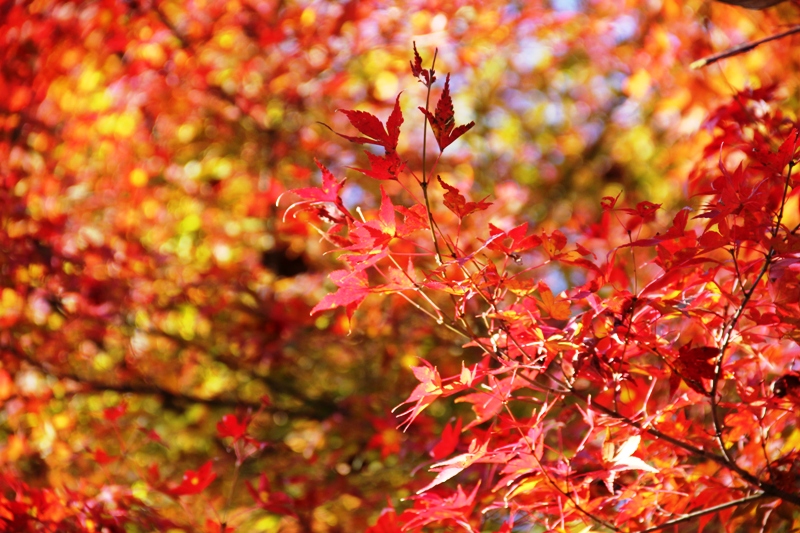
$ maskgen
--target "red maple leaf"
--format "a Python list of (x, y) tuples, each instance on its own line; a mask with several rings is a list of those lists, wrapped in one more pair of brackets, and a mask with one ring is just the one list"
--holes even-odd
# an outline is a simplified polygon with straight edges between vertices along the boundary
[(140, 427), (139, 430), (140, 432), (144, 433), (145, 437), (151, 441), (158, 443), (162, 445), (166, 448), (170, 447), (165, 443), (161, 437), (156, 431), (152, 429), (148, 429), (144, 427)]
[(401, 405), (408, 404), (414, 404), (411, 408), (399, 414), (398, 417), (409, 416), (399, 427), (405, 426), (404, 431), (410, 426), (419, 414), (436, 400), (443, 392), (441, 378), (437, 369), (427, 361), (422, 360), (423, 365), (412, 368), (414, 375), (420, 382), (408, 398), (394, 409), (393, 412), (398, 409)]
[(439, 182), (446, 192), (444, 196), (444, 205), (454, 213), (461, 219), (474, 212), (484, 210), (491, 206), (491, 202), (486, 202), (485, 199), (478, 202), (467, 202), (464, 196), (460, 193), (458, 189), (449, 185), (442, 180), (440, 176), (436, 176)]
[(516, 380), (512, 377), (506, 377), (498, 380), (495, 376), (488, 376), (488, 386), (484, 388), (483, 387), (472, 393), (456, 398), (455, 403), (470, 403), (475, 414), (475, 419), (466, 425), (464, 429), (465, 431), (491, 419), (499, 413), (503, 408), (511, 395), (517, 390), (523, 387), (520, 380)]
[(430, 455), (436, 460), (440, 460), (450, 455), (456, 448), (459, 441), (462, 428), (462, 419), (460, 417), (455, 424), (448, 424), (444, 429), (441, 436), (441, 440), (434, 447), (430, 452)]
[(402, 533), (403, 529), (398, 525), (398, 518), (394, 509), (395, 508), (384, 508), (381, 513), (375, 525), (367, 528), (366, 533)]
[(308, 200), (322, 202), (338, 203), (339, 199), (339, 193), (343, 185), (345, 180), (337, 181), (331, 172), (315, 158), (315, 162), (322, 174), (322, 183), (321, 187), (313, 187), (294, 189), (290, 191)]
[(377, 117), (368, 112), (357, 110), (349, 110), (341, 109), (337, 110), (346, 115), (351, 123), (363, 136), (351, 136), (338, 133), (325, 124), (322, 124), (341, 137), (358, 144), (372, 144), (384, 147), (388, 155), (396, 151), (401, 126), (404, 120), (399, 104), (400, 95), (398, 94), (393, 110), (388, 119), (385, 127)]
[(421, 57), (417, 51), (415, 42), (413, 42), (414, 60), (409, 62), (411, 67), (412, 73), (415, 77), (419, 77), (423, 70), (422, 65), (422, 61)]
[(395, 208), (385, 190), (381, 187), (382, 196), (378, 219), (361, 222), (355, 221), (349, 236), (352, 242), (350, 246), (345, 247), (346, 250), (352, 250), (362, 253), (348, 254), (343, 257), (352, 267), (354, 271), (362, 271), (376, 263), (388, 255), (389, 251), (389, 245), (396, 235)]
[(183, 479), (181, 483), (173, 488), (165, 490), (166, 493), (174, 497), (199, 494), (209, 486), (212, 481), (216, 478), (216, 474), (211, 471), (212, 461), (207, 461), (198, 471), (188, 470), (184, 473)]
[(445, 86), (436, 107), (435, 114), (431, 114), (427, 109), (420, 107), (419, 108), (430, 122), (433, 132), (441, 151), (442, 151), (476, 124), (473, 122), (455, 127), (454, 112), (453, 103), (450, 94), (449, 83), (450, 75), (448, 74), (446, 79)]
[(395, 428), (390, 416), (385, 418), (371, 417), (372, 421), (372, 425), (375, 430), (375, 434), (370, 439), (367, 445), (367, 449), (379, 449), (381, 456), (384, 460), (391, 455), (400, 452), (404, 435)]
[(765, 170), (773, 174), (782, 174), (784, 169), (794, 158), (797, 151), (800, 146), (800, 136), (797, 129), (793, 128), (786, 139), (775, 153), (765, 150), (757, 152), (753, 155), (753, 163), (751, 168)]
[(571, 316), (569, 300), (561, 298), (556, 298), (553, 294), (551, 290), (544, 281), (540, 281), (538, 285), (538, 290), (541, 298), (541, 302), (537, 302), (544, 313), (554, 319), (559, 320), (566, 320)]
[[(417, 78), (419, 82), (424, 84), (426, 87), (430, 87), (436, 80), (434, 68), (428, 69), (422, 69), (422, 59), (417, 51), (416, 46), (414, 41), (413, 45), (414, 53), (414, 59), (410, 63), (413, 76)], [(435, 54), (434, 56), (434, 64), (435, 62)]]
[(443, 497), (433, 492), (428, 492), (412, 497), (415, 501), (414, 507), (405, 511), (401, 516), (401, 520), (406, 517), (410, 517), (405, 525), (407, 531), (434, 523), (450, 521), (454, 522), (465, 530), (471, 532), (478, 532), (469, 522), (469, 517), (472, 511), (480, 484), (479, 482), (470, 494), (466, 494), (461, 486), (457, 487), (456, 493), (448, 497)]
[[(622, 211), (640, 218), (646, 222), (654, 220), (656, 211), (661, 207), (661, 204), (657, 204), (647, 201), (643, 201), (638, 203), (635, 209), (627, 208), (621, 209)], [(604, 197), (604, 200), (611, 197)]]
[(606, 196), (602, 197), (601, 202), (601, 206), (604, 211), (608, 211), (613, 210), (621, 194), (621, 191), (616, 197)]
[(346, 209), (339, 194), (346, 179), (338, 181), (327, 168), (315, 159), (316, 164), (322, 173), (322, 183), (320, 187), (310, 187), (294, 189), (290, 191), (305, 199), (290, 206), (287, 212), (295, 207), (302, 210), (310, 210), (317, 213), (323, 218), (327, 219), (334, 223), (343, 223), (347, 219), (353, 218)]
[(100, 465), (105, 465), (110, 463), (117, 459), (117, 457), (108, 455), (103, 449), (96, 449), (92, 454), (93, 459)]
[(517, 226), (506, 232), (489, 223), (491, 241), (488, 245), (489, 249), (503, 252), (516, 260), (518, 259), (519, 254), (530, 250), (540, 245), (543, 241), (535, 235), (527, 235), (528, 223), (525, 222)]
[(282, 492), (272, 490), (271, 485), (266, 475), (262, 473), (259, 478), (258, 488), (254, 487), (250, 481), (245, 482), (248, 491), (259, 506), (269, 512), (279, 515), (283, 515), (296, 516), (294, 501), (291, 497)]
[(395, 151), (387, 152), (386, 156), (379, 156), (366, 150), (366, 154), (370, 162), (371, 168), (365, 169), (354, 167), (349, 167), (377, 180), (396, 180), (403, 168), (404, 164)]
[(104, 418), (112, 423), (115, 422), (126, 413), (127, 409), (127, 403), (123, 401), (115, 407), (104, 409), (103, 414)]
[(622, 245), (618, 248), (633, 247), (646, 247), (653, 246), (667, 240), (682, 238), (686, 233), (686, 228), (688, 220), (688, 216), (691, 209), (686, 207), (678, 212), (673, 219), (673, 223), (666, 233), (650, 238), (640, 239), (636, 241)]
[(432, 471), (438, 472), (436, 478), (423, 488), (417, 491), (417, 494), (421, 494), (454, 477), (470, 466), (480, 461), (486, 456), (489, 443), (488, 440), (479, 445), (477, 438), (470, 444), (468, 452), (459, 455), (431, 466)]
[(397, 236), (400, 237), (406, 236), (418, 230), (423, 230), (428, 228), (427, 212), (424, 205), (416, 204), (408, 208), (401, 206), (396, 206), (396, 210), (403, 216), (404, 220), (397, 228)]
[(366, 274), (363, 270), (353, 272), (346, 270), (336, 270), (330, 274), (330, 278), (339, 288), (336, 293), (326, 295), (312, 310), (311, 314), (341, 306), (345, 307), (347, 312), (348, 318), (352, 318), (353, 313), (370, 292), (369, 282)]
[(249, 420), (244, 420), (240, 421), (235, 415), (229, 414), (223, 416), (222, 420), (217, 425), (217, 432), (220, 438), (230, 437), (234, 439), (234, 443), (246, 435)]
[(681, 379), (691, 388), (697, 392), (706, 396), (710, 395), (704, 386), (702, 379), (713, 379), (715, 376), (715, 365), (713, 361), (719, 354), (719, 348), (709, 346), (690, 348), (688, 344), (680, 348), (678, 357), (673, 361), (674, 371), (670, 378), (670, 383), (671, 395), (676, 391)]

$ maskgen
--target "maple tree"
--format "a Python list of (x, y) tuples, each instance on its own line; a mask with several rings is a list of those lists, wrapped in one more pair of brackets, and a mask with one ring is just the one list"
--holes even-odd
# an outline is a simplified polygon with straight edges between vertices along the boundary
[(1, 7), (0, 176), (3, 180), (0, 286), (0, 531), (525, 531), (650, 531), (674, 528), (793, 530), (800, 521), (796, 416), (800, 387), (797, 363), (800, 289), (798, 278), (797, 80), (784, 74), (799, 65), (790, 48), (755, 49), (698, 74), (687, 66), (721, 46), (772, 33), (797, 9), (789, 2), (757, 15), (725, 6), (664, 0), (660, 6), (583, 2), (427, 6), (405, 21), (406, 6), (315, 2), (166, 2), (6, 3)]
[[(425, 196), (411, 207), (396, 208), (383, 186), (376, 220), (354, 218), (339, 199), (342, 184), (321, 164), (327, 196), (297, 206), (316, 213), (320, 202), (335, 205), (338, 215), (323, 236), (340, 250), (348, 268), (330, 276), (339, 288), (312, 311), (343, 305), (350, 317), (368, 294), (399, 294), (424, 314), (464, 338), (464, 345), (480, 351), (476, 363), (463, 364), (461, 372), (445, 377), (427, 360), (411, 369), (420, 383), (405, 401), (410, 407), (399, 414), (406, 430), (432, 403), (451, 396), (473, 408), (470, 423), (448, 426), (431, 454), (437, 459), (456, 454), (429, 467), (437, 476), (412, 496), (413, 505), (373, 531), (417, 529), (428, 524), (452, 524), (477, 532), (476, 507), (503, 515), (502, 530), (510, 531), (517, 522), (542, 521), (551, 528), (581, 522), (613, 530), (656, 530), (696, 519), (701, 527), (715, 516), (724, 524), (735, 523), (734, 512), (763, 524), (798, 520), (800, 462), (790, 436), (796, 431), (793, 402), (785, 401), (799, 383), (792, 369), (798, 335), (798, 278), (796, 272), (800, 224), (789, 220), (787, 205), (800, 182), (793, 173), (800, 147), (797, 124), (780, 112), (756, 111), (756, 106), (772, 102), (774, 89), (742, 91), (712, 114), (713, 135), (689, 182), (692, 195), (704, 199), (698, 213), (691, 217), (689, 208), (680, 209), (663, 232), (654, 224), (661, 205), (642, 200), (634, 209), (618, 206), (619, 196), (602, 198), (603, 222), (569, 238), (559, 230), (530, 234), (526, 222), (506, 232), (490, 224), (484, 238), (460, 239), (464, 226), (491, 208), (489, 201), (471, 202), (437, 176), (443, 192), (441, 205), (456, 217), (431, 207), (429, 189), (439, 156), (428, 174), (407, 173)], [(441, 152), (474, 125), (455, 127), (448, 75), (434, 114), (421, 107)], [(383, 138), (384, 158), (394, 158), (402, 116), (396, 103), (385, 129), (374, 115), (345, 111), (355, 129), (373, 139)], [(555, 295), (543, 279), (565, 269), (581, 281)], [(433, 67), (423, 71), (416, 47), (412, 73), (430, 90), (436, 78)], [(379, 173), (381, 157), (370, 153), (373, 170), (358, 170), (375, 179), (401, 181), (400, 173)], [(470, 481), (471, 489), (446, 489), (442, 484), (458, 476)], [(470, 477), (462, 474), (475, 465), (489, 465)], [(363, 145), (364, 137), (341, 136)], [(296, 194), (307, 198), (313, 195), (305, 188)]]

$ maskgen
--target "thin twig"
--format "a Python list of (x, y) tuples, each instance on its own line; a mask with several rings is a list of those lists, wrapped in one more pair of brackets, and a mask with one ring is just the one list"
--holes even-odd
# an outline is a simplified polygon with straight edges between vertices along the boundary
[(763, 491), (767, 495), (776, 497), (800, 507), (800, 495), (790, 493), (771, 483), (762, 480), (736, 464), (717, 454), (694, 446), (645, 424), (633, 420), (612, 409), (588, 399), (585, 395), (573, 389), (574, 396), (580, 399), (599, 411), (628, 425), (641, 430), (655, 437), (687, 451), (698, 457), (702, 457), (712, 461), (729, 470), (734, 472), (747, 482)]
[(716, 506), (703, 509), (687, 514), (681, 517), (641, 531), (637, 533), (649, 533), (662, 530), (681, 523), (690, 521), (701, 516), (717, 512), (731, 507), (735, 507), (767, 497), (765, 493), (759, 493), (741, 499), (727, 502)]
[(583, 508), (567, 490), (562, 489), (547, 471), (541, 461), (536, 455), (535, 449), (530, 439), (521, 429), (520, 424), (509, 407), (507, 402), (503, 402), (505, 410), (514, 423), (514, 427), (520, 434), (523, 440), (528, 447), (532, 458), (535, 460), (546, 481), (561, 494), (570, 501), (577, 510), (592, 520), (613, 531), (620, 532), (621, 530), (609, 522), (593, 514), (589, 511)]
[(769, 36), (759, 40), (741, 44), (724, 51), (693, 62), (689, 67), (694, 70), (699, 69), (727, 58), (736, 56), (749, 51), (757, 47), (762, 44), (798, 33), (800, 33), (800, 24), (783, 32)]
[[(718, 353), (715, 362), (714, 376), (711, 383), (710, 400), (712, 419), (714, 427), (715, 436), (721, 450), (728, 462), (736, 464), (726, 448), (722, 432), (723, 424), (719, 417), (717, 395), (722, 374), (722, 369), (726, 352), (733, 338), (734, 333), (739, 321), (762, 279), (769, 269), (776, 252), (772, 245), (767, 253), (761, 269), (750, 287), (745, 293), (741, 303), (732, 317), (722, 337)], [(771, 230), (772, 238), (776, 237), (781, 227), (783, 215), (794, 164), (790, 161), (785, 183), (784, 190), (780, 208), (776, 218), (775, 225)]]
[[(427, 143), (427, 135), (428, 117), (425, 113), (423, 130), (422, 165), (422, 181), (419, 183), (422, 189), (426, 209), (428, 216), (431, 235), (436, 254), (436, 256), (439, 266), (443, 263), (436, 236), (434, 227), (435, 223), (429, 202), (428, 189), (429, 182), (426, 169)], [(432, 78), (426, 86), (427, 88), (425, 108), (427, 112), (429, 108), (432, 80)], [(434, 71), (436, 58), (439, 50), (436, 48), (430, 70), (431, 78)]]

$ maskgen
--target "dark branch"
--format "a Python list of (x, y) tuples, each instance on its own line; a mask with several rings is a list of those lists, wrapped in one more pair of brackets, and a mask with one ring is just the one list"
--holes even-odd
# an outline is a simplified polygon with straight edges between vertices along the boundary
[(691, 69), (699, 69), (727, 58), (742, 54), (754, 49), (760, 45), (768, 42), (786, 37), (800, 32), (800, 24), (783, 32), (769, 36), (765, 38), (736, 46), (724, 51), (693, 62), (690, 66)]

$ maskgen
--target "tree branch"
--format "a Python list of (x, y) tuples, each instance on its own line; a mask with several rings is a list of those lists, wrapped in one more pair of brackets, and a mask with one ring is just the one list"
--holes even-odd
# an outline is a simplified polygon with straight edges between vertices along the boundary
[(724, 59), (745, 53), (757, 47), (762, 44), (789, 36), (800, 32), (800, 24), (783, 32), (769, 36), (765, 38), (736, 46), (724, 51), (693, 62), (690, 66), (691, 69), (696, 70), (712, 64)]
[(270, 412), (281, 412), (289, 415), (316, 420), (326, 420), (338, 407), (325, 404), (324, 409), (320, 409), (318, 405), (304, 405), (300, 408), (291, 408), (275, 406), (263, 406), (262, 402), (243, 399), (224, 395), (207, 397), (184, 391), (174, 391), (150, 382), (126, 383), (112, 382), (81, 375), (76, 372), (60, 367), (55, 367), (12, 348), (6, 347), (22, 360), (46, 374), (61, 380), (65, 379), (75, 382), (91, 390), (82, 392), (101, 391), (112, 391), (124, 394), (151, 395), (160, 397), (168, 404), (179, 405), (183, 403), (203, 404), (212, 407), (232, 409), (243, 407), (258, 409), (262, 408)]
[(718, 512), (728, 508), (746, 504), (766, 497), (765, 493), (760, 493), (737, 500), (731, 501), (715, 506), (692, 512), (681, 517), (641, 531), (637, 533), (649, 533), (662, 530), (675, 525), (693, 520), (701, 516)]
[(623, 415), (614, 410), (597, 403), (591, 402), (577, 391), (573, 391), (574, 395), (605, 414), (649, 434), (655, 438), (663, 440), (692, 454), (712, 461), (729, 470), (734, 472), (747, 482), (763, 491), (766, 495), (776, 497), (800, 507), (800, 495), (787, 492), (773, 484), (762, 480), (739, 466), (734, 462), (716, 454), (696, 447), (651, 427), (646, 426)]

